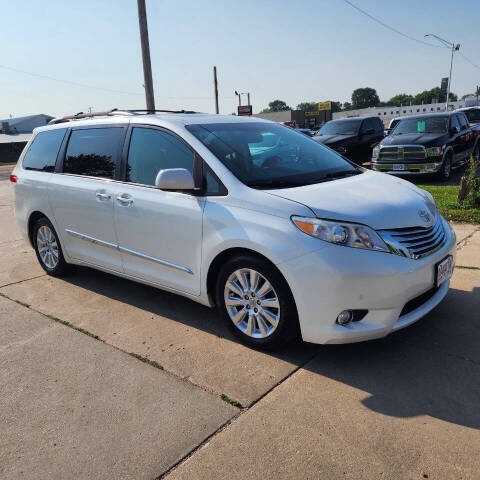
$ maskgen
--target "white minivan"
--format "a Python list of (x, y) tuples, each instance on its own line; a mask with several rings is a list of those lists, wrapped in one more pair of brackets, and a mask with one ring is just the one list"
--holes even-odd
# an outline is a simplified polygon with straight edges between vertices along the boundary
[(404, 180), (358, 167), (337, 153), (288, 127), (256, 118), (200, 114), (188, 112), (154, 113), (115, 110), (101, 114), (81, 115), (55, 120), (50, 125), (36, 129), (13, 172), (16, 218), (26, 240), (34, 247), (41, 266), (49, 275), (62, 275), (70, 264), (88, 266), (185, 296), (205, 305), (216, 305), (227, 325), (246, 344), (261, 348), (277, 348), (298, 335), (313, 343), (346, 343), (382, 337), (420, 319), (445, 297), (454, 266), (456, 241), (454, 231), (439, 213), (430, 194)]

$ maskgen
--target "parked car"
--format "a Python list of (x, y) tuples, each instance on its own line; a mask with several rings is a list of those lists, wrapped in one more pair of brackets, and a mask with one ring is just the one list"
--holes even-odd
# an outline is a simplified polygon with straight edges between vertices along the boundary
[(382, 121), (377, 117), (363, 117), (359, 118), (349, 118), (334, 120), (325, 123), (313, 138), (316, 141), (324, 144), (356, 163), (361, 164), (370, 160), (373, 148), (376, 145), (384, 138), (384, 127)]
[(400, 120), (405, 117), (398, 117), (391, 119), (388, 127), (384, 129), (384, 135), (387, 136), (392, 132), (395, 127), (400, 121)]
[(472, 154), (478, 158), (479, 152), (479, 137), (476, 136), (463, 112), (450, 112), (410, 116), (401, 120), (390, 135), (383, 140), (373, 151), (371, 164), (373, 170), (404, 175), (416, 175), (437, 173), (442, 180), (450, 178), (451, 170), (469, 158)]
[(461, 108), (456, 110), (456, 112), (463, 112), (466, 116), (471, 126), (480, 124), (480, 106), (476, 106), (472, 107), (467, 107)]
[[(113, 111), (83, 120), (84, 114), (57, 120), (51, 125), (36, 129), (11, 176), (15, 193), (15, 213), (21, 232), (35, 250), (39, 262), (48, 275), (61, 276), (71, 264), (84, 265), (188, 297), (204, 305), (216, 306), (227, 326), (243, 343), (260, 348), (277, 348), (300, 334), (305, 341), (317, 343), (347, 343), (382, 337), (415, 322), (437, 305), (447, 293), (455, 259), (455, 233), (438, 211), (430, 194), (405, 181), (358, 167), (335, 152), (289, 128), (260, 119), (191, 113), (143, 114), (133, 111)], [(266, 139), (289, 147), (288, 154), (273, 150), (258, 162), (252, 162), (252, 150)]]

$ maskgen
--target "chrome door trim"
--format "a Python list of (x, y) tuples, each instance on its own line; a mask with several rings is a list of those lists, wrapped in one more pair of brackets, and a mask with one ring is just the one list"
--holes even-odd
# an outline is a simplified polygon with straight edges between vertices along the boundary
[(162, 265), (186, 272), (187, 273), (193, 275), (193, 271), (192, 271), (187, 267), (183, 266), (164, 260), (145, 254), (139, 252), (119, 245), (118, 248), (121, 252), (127, 253), (138, 257), (158, 263)]
[(70, 235), (77, 238), (96, 244), (110, 248), (117, 249), (118, 249), (118, 245), (115, 244), (107, 241), (101, 240), (97, 238), (68, 229), (64, 230)]
[(193, 275), (193, 271), (187, 267), (170, 262), (124, 247), (113, 243), (98, 239), (94, 237), (74, 231), (69, 229), (65, 229), (66, 232), (72, 236), (92, 243), (111, 248), (118, 250), (121, 252), (126, 253), (167, 266), (187, 273)]

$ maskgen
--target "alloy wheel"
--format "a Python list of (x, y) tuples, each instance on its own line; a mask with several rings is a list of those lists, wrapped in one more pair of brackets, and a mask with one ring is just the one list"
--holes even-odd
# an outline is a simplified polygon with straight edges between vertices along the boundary
[(36, 240), (38, 252), (41, 259), (43, 263), (48, 269), (53, 270), (58, 266), (60, 256), (59, 251), (57, 240), (54, 234), (50, 228), (45, 225), (41, 225), (37, 232)]
[(254, 338), (265, 338), (271, 336), (276, 329), (280, 319), (280, 306), (279, 299), (271, 283), (261, 274), (255, 270), (248, 268), (243, 268), (233, 272), (227, 279), (224, 290), (224, 298), (226, 309), (231, 320), (238, 329), (247, 336)]

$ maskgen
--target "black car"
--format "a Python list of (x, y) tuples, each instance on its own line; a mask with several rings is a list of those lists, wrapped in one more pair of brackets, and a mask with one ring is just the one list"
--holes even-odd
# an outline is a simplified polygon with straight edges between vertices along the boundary
[(458, 109), (456, 110), (457, 114), (459, 112), (463, 112), (466, 116), (470, 124), (471, 125), (475, 125), (480, 124), (480, 107), (476, 106), (477, 107), (469, 107)]
[(449, 178), (452, 168), (462, 163), (472, 155), (478, 158), (480, 136), (476, 135), (476, 129), (471, 127), (466, 116), (463, 112), (428, 114), (405, 117), (399, 122), (391, 134), (383, 140), (373, 151), (371, 165), (374, 170), (395, 174), (412, 175), (437, 173), (444, 180)]
[(326, 145), (352, 161), (359, 164), (370, 160), (373, 147), (379, 143), (384, 137), (384, 126), (379, 117), (360, 117), (358, 118), (349, 118), (334, 120), (325, 123), (313, 138), (314, 140)]

